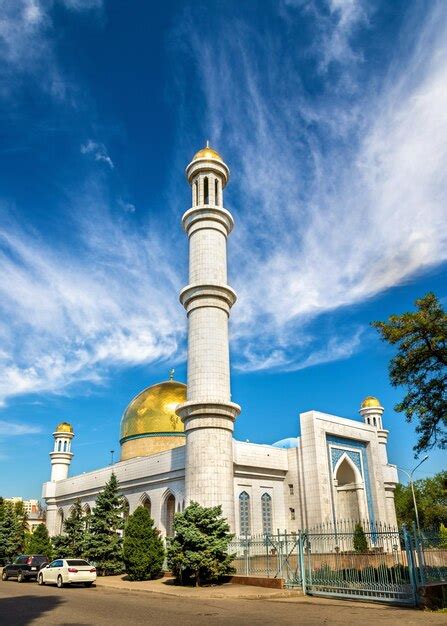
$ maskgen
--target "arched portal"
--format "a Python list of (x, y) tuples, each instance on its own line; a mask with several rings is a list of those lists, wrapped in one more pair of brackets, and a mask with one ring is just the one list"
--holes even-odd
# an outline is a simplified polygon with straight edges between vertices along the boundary
[(363, 484), (360, 474), (352, 462), (346, 454), (336, 469), (335, 480), (337, 499), (336, 507), (338, 518), (356, 521), (363, 518), (359, 499), (363, 497)]

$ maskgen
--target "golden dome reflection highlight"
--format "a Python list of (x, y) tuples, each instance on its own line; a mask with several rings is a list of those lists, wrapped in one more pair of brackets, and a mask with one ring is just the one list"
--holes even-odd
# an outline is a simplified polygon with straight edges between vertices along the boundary
[(158, 433), (171, 435), (177, 433), (181, 435), (184, 433), (184, 425), (175, 412), (176, 407), (186, 401), (186, 385), (173, 380), (169, 380), (149, 387), (144, 390), (133, 399), (124, 412), (121, 422), (120, 442), (132, 438), (148, 436)]
[(73, 428), (71, 424), (67, 422), (62, 422), (57, 425), (55, 432), (60, 432), (73, 433)]
[(380, 407), (381, 405), (379, 400), (375, 397), (371, 396), (367, 396), (363, 401), (361, 404), (361, 408), (371, 408)]
[(193, 161), (200, 159), (213, 159), (221, 161), (223, 161), (223, 160), (219, 153), (208, 145), (206, 147), (198, 151), (194, 156), (192, 160)]

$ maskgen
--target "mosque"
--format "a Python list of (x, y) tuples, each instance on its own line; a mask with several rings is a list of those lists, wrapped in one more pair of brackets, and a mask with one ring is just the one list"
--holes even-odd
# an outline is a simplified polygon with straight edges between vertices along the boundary
[(228, 323), (231, 309), (237, 295), (227, 282), (227, 239), (234, 226), (232, 215), (223, 205), (223, 191), (229, 179), (229, 169), (220, 155), (208, 145), (195, 154), (185, 171), (192, 190), (192, 206), (183, 214), (182, 223), (189, 240), (189, 283), (180, 291), (180, 301), (186, 311), (188, 323), (187, 385), (170, 378), (145, 389), (130, 402), (122, 417), (120, 438), (121, 456), (117, 464), (69, 478), (74, 430), (67, 422), (60, 423), (53, 434), (55, 447), (51, 453), (51, 479), (42, 486), (47, 508), (46, 521), (50, 535), (59, 535), (75, 501), (79, 498), (87, 515), (94, 507), (97, 496), (114, 471), (125, 500), (127, 515), (141, 504), (148, 509), (163, 535), (172, 536), (174, 515), (194, 500), (207, 507), (220, 504), (233, 532), (240, 537), (286, 530), (290, 532), (341, 519), (378, 521), (396, 526), (394, 491), (398, 480), (396, 466), (388, 463), (387, 450), (388, 431), (383, 428), (382, 417), (384, 410), (377, 398), (367, 397), (360, 406), (361, 420), (353, 420), (311, 410), (300, 415), (300, 436), (284, 439), (272, 445), (262, 445), (234, 440), (232, 431), (241, 409), (231, 398)]

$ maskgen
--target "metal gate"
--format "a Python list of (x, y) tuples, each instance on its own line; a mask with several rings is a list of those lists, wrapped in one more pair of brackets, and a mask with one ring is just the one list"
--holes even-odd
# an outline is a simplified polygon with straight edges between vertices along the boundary
[(391, 602), (414, 605), (416, 600), (413, 556), (408, 531), (401, 531), (379, 524), (363, 526), (360, 535), (356, 534), (350, 523), (341, 523), (335, 528), (331, 525), (323, 526), (310, 532), (303, 533), (303, 568), (304, 590), (309, 594)]
[(399, 529), (379, 523), (346, 521), (334, 524), (326, 524), (312, 529), (295, 533), (280, 532), (258, 536), (243, 537), (233, 541), (229, 547), (234, 556), (233, 564), (238, 575), (283, 578), (288, 588), (301, 588), (306, 594), (379, 601), (412, 605), (417, 604), (417, 588), (429, 582), (447, 581), (447, 538), (438, 530), (417, 532), (403, 527)]

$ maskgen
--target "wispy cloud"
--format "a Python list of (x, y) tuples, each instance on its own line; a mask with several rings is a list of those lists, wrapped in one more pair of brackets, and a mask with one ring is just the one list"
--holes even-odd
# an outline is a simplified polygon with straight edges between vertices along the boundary
[(68, 228), (70, 238), (58, 247), (37, 233), (24, 230), (12, 221), (0, 234), (0, 334), (2, 349), (0, 356), (0, 402), (7, 397), (33, 392), (61, 392), (74, 382), (90, 381), (99, 384), (113, 367), (126, 366), (163, 360), (180, 354), (179, 341), (184, 332), (184, 321), (180, 305), (176, 304), (176, 296), (181, 282), (153, 228), (137, 229), (116, 215), (112, 217), (101, 196), (90, 191), (87, 198), (78, 196), (79, 206), (72, 206), (73, 214), (82, 216)]
[[(209, 38), (192, 19), (186, 33), (204, 95), (204, 130), (233, 166), (232, 186), (226, 197), (238, 223), (230, 243), (230, 269), (240, 298), (232, 320), (237, 339), (236, 360), (245, 354), (242, 368), (274, 365), (298, 368), (318, 360), (334, 339), (324, 346), (325, 337), (309, 337), (307, 324), (321, 314), (364, 301), (447, 259), (447, 179), (447, 116), (447, 16), (443, 3), (432, 3), (430, 12), (416, 4), (418, 29), (402, 33), (402, 48), (395, 47), (395, 56), (383, 76), (369, 82), (358, 76), (358, 57), (334, 52), (334, 38), (327, 36), (320, 52), (320, 63), (327, 63), (328, 55), (342, 65), (343, 71), (327, 77), (311, 100), (302, 83), (302, 50), (296, 54), (287, 41), (271, 36), (262, 38), (244, 21), (220, 24)], [(352, 29), (365, 20), (362, 2), (330, 2), (326, 6), (328, 16), (334, 16), (334, 29), (343, 28), (345, 49)], [(352, 330), (346, 329), (335, 341), (352, 350)], [(339, 88), (341, 78), (357, 81), (357, 89), (344, 92)], [(308, 9), (310, 3), (295, 3), (294, 10)]]
[(41, 431), (40, 427), (33, 425), (28, 424), (11, 422), (2, 420), (0, 420), (0, 437), (10, 437), (21, 436), (40, 433)]
[(102, 0), (0, 0), (0, 96), (11, 96), (25, 81), (34, 80), (36, 86), (43, 89), (59, 100), (66, 99), (70, 94), (71, 88), (59, 65), (54, 45), (55, 35), (52, 14), (54, 7), (58, 5), (73, 11), (83, 11), (101, 8), (103, 4)]
[(108, 154), (106, 147), (101, 143), (95, 142), (90, 139), (87, 142), (81, 145), (80, 150), (82, 154), (91, 155), (95, 161), (102, 162), (108, 165), (112, 169), (114, 169), (114, 164), (112, 160)]

